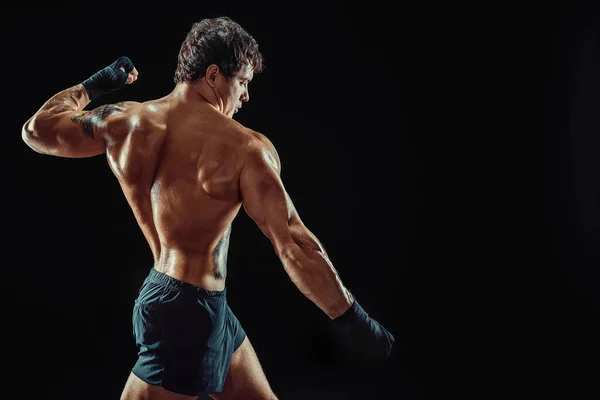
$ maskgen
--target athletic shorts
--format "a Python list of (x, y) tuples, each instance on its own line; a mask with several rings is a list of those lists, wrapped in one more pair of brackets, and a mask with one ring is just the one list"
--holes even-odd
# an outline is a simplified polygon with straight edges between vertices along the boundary
[(212, 291), (177, 280), (152, 268), (142, 285), (134, 304), (132, 320), (134, 337), (138, 350), (138, 359), (131, 371), (138, 377), (149, 384), (161, 386), (167, 390), (184, 395), (198, 395), (221, 392), (233, 352), (241, 345), (246, 335), (238, 320), (229, 307), (226, 300), (226, 288), (222, 291)]

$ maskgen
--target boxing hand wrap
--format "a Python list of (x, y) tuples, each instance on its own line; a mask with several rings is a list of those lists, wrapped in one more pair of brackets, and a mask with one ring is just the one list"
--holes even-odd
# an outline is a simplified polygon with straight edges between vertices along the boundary
[(367, 358), (376, 359), (387, 358), (390, 354), (395, 340), (394, 336), (375, 320), (371, 318), (355, 299), (351, 307), (342, 315), (332, 320), (333, 327), (337, 334), (350, 346), (351, 350), (356, 352)]
[[(124, 56), (121, 56), (114, 62), (108, 66), (100, 70), (82, 82), (82, 84), (85, 88), (91, 101), (92, 100), (102, 94), (120, 89), (125, 85), (128, 75), (134, 68), (134, 66), (130, 59)], [(119, 68), (123, 67), (124, 71)]]

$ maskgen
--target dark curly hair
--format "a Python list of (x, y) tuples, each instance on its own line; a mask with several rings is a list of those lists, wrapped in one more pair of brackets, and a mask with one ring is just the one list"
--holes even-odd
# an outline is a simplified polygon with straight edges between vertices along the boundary
[(264, 67), (264, 59), (258, 48), (257, 42), (245, 29), (228, 17), (205, 18), (193, 24), (181, 46), (174, 78), (175, 83), (190, 81), (191, 82), (203, 77), (208, 66), (212, 64), (218, 65), (222, 73), (227, 77), (231, 77), (240, 70), (244, 64), (248, 63), (253, 66), (254, 74), (260, 73)]

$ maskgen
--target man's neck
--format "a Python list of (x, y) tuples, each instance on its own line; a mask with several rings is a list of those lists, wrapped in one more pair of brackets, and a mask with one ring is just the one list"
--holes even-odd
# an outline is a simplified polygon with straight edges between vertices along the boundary
[(206, 85), (205, 85), (186, 82), (177, 84), (171, 95), (178, 101), (181, 101), (192, 105), (195, 103), (208, 105), (219, 111), (219, 105), (213, 90), (210, 88), (205, 87)]

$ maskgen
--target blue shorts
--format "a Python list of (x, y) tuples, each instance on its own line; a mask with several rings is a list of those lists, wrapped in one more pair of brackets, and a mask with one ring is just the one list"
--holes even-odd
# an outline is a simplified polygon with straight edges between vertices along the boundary
[(150, 384), (161, 386), (170, 391), (185, 395), (197, 395), (221, 392), (227, 374), (232, 354), (242, 343), (246, 335), (238, 320), (229, 307), (226, 300), (226, 289), (222, 291), (212, 291), (177, 280), (152, 268), (135, 299), (132, 318), (134, 338), (138, 349), (138, 359), (132, 370), (137, 377)]

